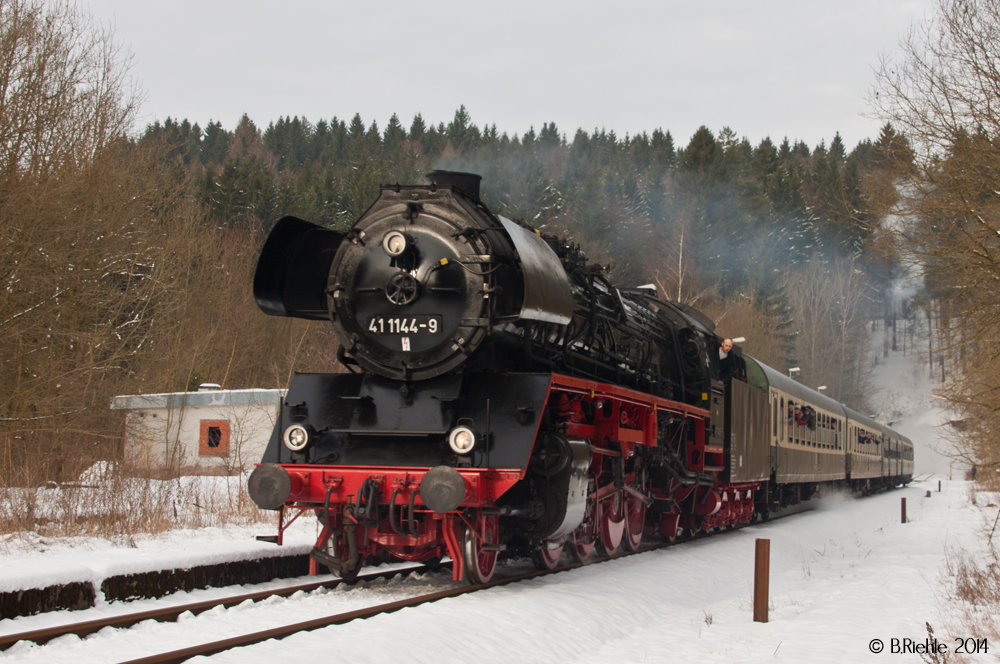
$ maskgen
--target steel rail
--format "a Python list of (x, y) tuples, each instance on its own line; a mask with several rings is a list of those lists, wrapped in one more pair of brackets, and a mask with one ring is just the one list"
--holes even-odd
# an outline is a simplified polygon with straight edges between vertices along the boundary
[[(107, 627), (122, 628), (129, 627), (146, 620), (153, 620), (161, 622), (176, 621), (181, 614), (188, 612), (196, 615), (220, 606), (227, 608), (237, 605), (249, 600), (255, 602), (276, 596), (289, 596), (299, 591), (308, 592), (321, 588), (332, 588), (342, 585), (353, 585), (361, 581), (369, 581), (383, 578), (388, 579), (400, 574), (408, 575), (429, 570), (426, 565), (419, 564), (412, 567), (368, 573), (349, 580), (337, 578), (233, 596), (132, 613), (6, 635), (0, 635), (0, 652), (20, 641), (29, 641), (41, 645), (53, 639), (69, 634), (75, 634), (81, 638)], [(440, 567), (450, 567), (451, 562), (440, 563)]]
[(549, 570), (535, 571), (491, 581), (485, 584), (467, 585), (347, 612), (283, 626), (165, 653), (127, 661), (122, 664), (167, 664), (183, 662), (196, 656), (215, 654), (238, 647), (252, 645), (270, 639), (282, 639), (297, 633), (369, 618), (398, 611), (404, 608), (413, 607), (500, 586), (579, 568), (588, 565), (662, 548), (668, 544), (655, 546), (582, 563), (574, 563)]

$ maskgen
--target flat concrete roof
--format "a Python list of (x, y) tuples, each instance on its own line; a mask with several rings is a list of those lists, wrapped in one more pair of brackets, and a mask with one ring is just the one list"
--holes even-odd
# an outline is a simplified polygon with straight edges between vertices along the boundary
[(283, 389), (272, 389), (255, 388), (251, 389), (227, 390), (207, 390), (203, 391), (117, 396), (112, 399), (110, 408), (114, 410), (126, 410), (191, 407), (279, 404), (287, 390)]

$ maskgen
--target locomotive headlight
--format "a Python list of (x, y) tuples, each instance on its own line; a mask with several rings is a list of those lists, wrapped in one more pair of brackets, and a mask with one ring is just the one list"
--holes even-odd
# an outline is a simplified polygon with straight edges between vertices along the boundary
[(390, 257), (395, 258), (400, 256), (405, 253), (408, 247), (408, 242), (406, 236), (402, 233), (398, 231), (391, 231), (383, 237), (382, 245), (385, 252)]
[(467, 454), (474, 448), (476, 441), (476, 436), (472, 430), (463, 426), (459, 426), (452, 430), (449, 436), (449, 445), (454, 452), (461, 455)]
[(283, 440), (286, 447), (292, 451), (298, 452), (304, 449), (309, 443), (309, 433), (303, 425), (295, 424), (288, 427), (283, 434)]

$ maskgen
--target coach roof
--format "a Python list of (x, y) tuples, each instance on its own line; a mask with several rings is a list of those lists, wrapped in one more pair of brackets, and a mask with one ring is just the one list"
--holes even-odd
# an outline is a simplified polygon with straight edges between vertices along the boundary
[(804, 402), (840, 416), (846, 416), (845, 408), (833, 399), (811, 389), (747, 355), (743, 355), (748, 365), (748, 374), (752, 372), (751, 362), (758, 366), (766, 378), (768, 386), (786, 393)]

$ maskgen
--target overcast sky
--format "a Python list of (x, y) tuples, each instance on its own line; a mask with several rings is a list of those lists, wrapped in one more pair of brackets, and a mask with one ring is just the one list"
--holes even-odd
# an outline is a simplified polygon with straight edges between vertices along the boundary
[(448, 122), (463, 103), (478, 126), (495, 123), (501, 132), (519, 133), (552, 121), (571, 139), (577, 127), (614, 129), (619, 135), (664, 128), (683, 146), (703, 123), (715, 132), (727, 125), (756, 144), (762, 137), (803, 139), (812, 146), (840, 131), (849, 149), (864, 137), (876, 137), (880, 122), (861, 116), (869, 110), (864, 98), (880, 54), (892, 51), (910, 26), (931, 13), (934, 0), (631, 1), (595, 2), (588, 1), (428, 2), (305, 0), (283, 2), (194, 0), (172, 0), (168, 3), (138, 3), (133, 0), (84, 0), (97, 20), (114, 23), (118, 39), (130, 47), (137, 59), (133, 72), (147, 93), (142, 122), (184, 117), (203, 125), (211, 119), (232, 130), (244, 112), (262, 128), (280, 116), (304, 116), (313, 122), (335, 116), (349, 120), (356, 113), (382, 127), (394, 111), (407, 127), (417, 111), (430, 123)]

